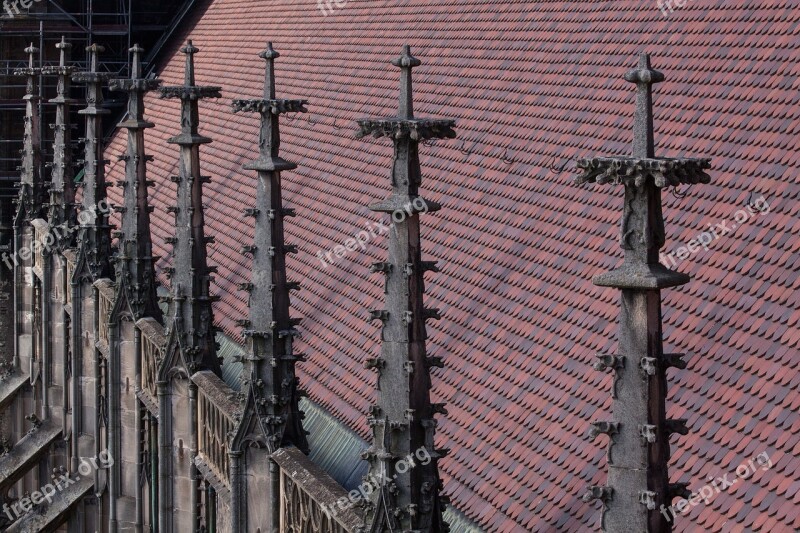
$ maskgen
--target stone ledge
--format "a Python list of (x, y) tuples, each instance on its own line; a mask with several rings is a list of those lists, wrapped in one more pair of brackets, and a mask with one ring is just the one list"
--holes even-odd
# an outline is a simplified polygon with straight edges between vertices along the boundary
[(94, 487), (92, 477), (71, 476), (75, 483), (56, 493), (51, 503), (38, 506), (18, 520), (7, 529), (6, 533), (23, 533), (35, 531), (51, 531), (63, 520), (73, 507), (80, 502), (82, 498), (90, 493)]
[(17, 393), (25, 384), (28, 380), (28, 376), (15, 371), (14, 373), (0, 379), (0, 410), (4, 409), (9, 404), (13, 401)]
[(212, 485), (218, 496), (222, 497), (224, 501), (230, 505), (230, 500), (231, 492), (227, 480), (220, 478), (209, 464), (204, 455), (200, 452), (195, 458), (194, 462), (199, 472), (205, 480)]
[(145, 408), (157, 419), (159, 418), (159, 408), (157, 399), (152, 396), (149, 391), (140, 389), (136, 390), (136, 396)]
[[(348, 491), (340, 485), (321, 468), (312, 462), (310, 458), (294, 447), (286, 447), (274, 452), (271, 457), (279, 466), (282, 472), (289, 477), (319, 505), (329, 509), (336, 509), (337, 502), (342, 499), (349, 500)], [(348, 531), (356, 531), (365, 524), (357, 509), (340, 510), (336, 515), (330, 517)]]
[(56, 426), (50, 421), (44, 421), (40, 426), (33, 429), (15, 444), (10, 451), (0, 457), (0, 492), (4, 492), (19, 479), (26, 474), (29, 469), (34, 466), (42, 455), (46, 453), (49, 447), (61, 434), (61, 428)]

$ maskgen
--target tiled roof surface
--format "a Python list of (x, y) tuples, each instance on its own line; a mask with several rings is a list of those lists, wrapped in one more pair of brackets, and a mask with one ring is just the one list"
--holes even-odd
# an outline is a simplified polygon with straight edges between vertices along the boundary
[[(239, 250), (252, 239), (251, 221), (239, 213), (254, 202), (254, 176), (240, 167), (257, 152), (257, 118), (230, 113), (229, 99), (261, 95), (264, 64), (256, 55), (270, 39), (283, 56), (277, 62), (278, 96), (310, 99), (309, 115), (282, 120), (282, 154), (300, 168), (283, 176), (285, 202), (299, 213), (287, 222), (288, 240), (302, 249), (288, 267), (305, 288), (293, 300), (295, 316), (304, 317), (302, 381), (314, 399), (366, 438), (365, 415), (375, 388), (375, 375), (361, 364), (378, 350), (379, 331), (365, 316), (383, 300), (382, 281), (367, 268), (386, 254), (382, 237), (325, 269), (317, 257), (379, 219), (364, 206), (387, 192), (391, 150), (387, 140), (356, 141), (354, 118), (392, 115), (397, 105), (398, 71), (388, 63), (406, 42), (424, 65), (414, 70), (416, 114), (457, 119), (459, 139), (422, 147), (423, 193), (445, 208), (423, 218), (424, 254), (443, 268), (427, 284), (429, 306), (441, 308), (445, 317), (431, 328), (431, 354), (445, 356), (448, 369), (434, 371), (434, 396), (450, 405), (437, 440), (453, 452), (441, 465), (447, 490), (458, 508), (492, 532), (597, 529), (600, 511), (579, 499), (587, 485), (605, 482), (604, 443), (585, 440), (589, 422), (610, 417), (610, 378), (590, 368), (595, 352), (614, 352), (619, 292), (591, 285), (591, 276), (620, 262), (617, 231), (622, 209), (621, 188), (571, 185), (571, 158), (630, 152), (634, 92), (622, 76), (645, 50), (668, 79), (655, 88), (657, 154), (712, 157), (712, 184), (664, 194), (669, 253), (714, 224), (730, 222), (749, 199), (764, 196), (771, 210), (751, 218), (677, 266), (695, 278), (688, 286), (663, 292), (665, 351), (691, 353), (689, 370), (671, 372), (668, 415), (689, 418), (690, 436), (673, 439), (672, 480), (688, 479), (692, 490), (766, 451), (774, 466), (738, 483), (677, 519), (678, 531), (764, 530), (777, 532), (800, 529), (800, 341), (797, 272), (800, 268), (800, 165), (797, 158), (800, 129), (800, 0), (748, 3), (694, 0), (665, 18), (653, 2), (405, 1), (353, 0), (323, 17), (314, 1), (216, 0), (196, 13), (180, 38), (192, 37), (198, 48), (198, 83), (223, 86), (223, 100), (201, 102), (201, 131), (216, 141), (201, 148), (204, 172), (214, 178), (206, 188), (208, 234), (217, 236), (209, 261), (219, 266), (217, 320), (229, 334), (238, 334), (234, 319), (246, 316), (247, 301), (234, 285), (249, 278), (249, 261)], [(156, 127), (148, 132), (155, 210), (153, 230), (158, 254), (168, 255), (163, 240), (173, 232), (173, 219), (163, 208), (172, 203), (178, 151), (164, 142), (179, 129), (179, 103), (150, 96), (146, 104)], [(183, 55), (167, 60), (160, 75), (169, 84), (182, 84)], [(109, 156), (123, 151), (123, 135), (116, 135)], [(116, 162), (109, 175), (120, 179), (124, 164)]]

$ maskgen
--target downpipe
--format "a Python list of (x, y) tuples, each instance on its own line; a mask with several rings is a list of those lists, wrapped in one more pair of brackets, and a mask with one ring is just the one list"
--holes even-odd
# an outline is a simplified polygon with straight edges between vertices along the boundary
[[(120, 426), (119, 421), (121, 414), (119, 408), (119, 371), (120, 347), (117, 341), (119, 337), (119, 322), (113, 323), (109, 322), (109, 358), (106, 379), (109, 416), (108, 433), (108, 449), (115, 459), (109, 470), (109, 533), (117, 533), (118, 529), (117, 508), (117, 501), (119, 497), (121, 452), (119, 441)], [(98, 327), (100, 320), (106, 319), (106, 317), (98, 317)]]
[(232, 526), (235, 531), (245, 531), (242, 527), (242, 508), (240, 480), (240, 464), (242, 453), (241, 451), (229, 451), (229, 472), (231, 487), (231, 522)]
[(199, 513), (200, 511), (198, 503), (199, 489), (198, 480), (199, 476), (195, 460), (198, 452), (198, 432), (197, 409), (197, 395), (198, 389), (196, 384), (190, 378), (188, 387), (189, 397), (189, 419), (190, 433), (189, 437), (190, 443), (189, 458), (190, 456), (189, 475), (191, 485), (190, 500), (190, 507), (192, 510), (192, 531), (195, 532), (199, 530)]
[(80, 296), (81, 292), (79, 283), (72, 279), (70, 281), (72, 296), (72, 334), (71, 339), (72, 351), (71, 370), (72, 394), (71, 411), (71, 446), (72, 450), (71, 463), (71, 471), (76, 472), (79, 465), (79, 444), (81, 403), (80, 399), (81, 385), (81, 342), (83, 325)]
[(160, 451), (158, 469), (159, 478), (158, 513), (159, 533), (172, 533), (171, 477), (170, 479), (171, 453), (169, 414), (169, 397), (167, 393), (168, 381), (157, 381), (157, 388), (159, 408), (158, 433), (158, 444)]
[[(134, 327), (134, 390), (135, 422), (134, 432), (137, 443), (137, 450), (136, 467), (137, 477), (141, 475), (144, 465), (143, 454), (146, 453), (146, 447), (142, 438), (143, 432), (143, 419), (144, 413), (138, 395), (140, 389), (141, 377), (141, 332), (138, 327)], [(143, 484), (137, 482), (135, 492), (135, 533), (142, 533), (143, 523)]]
[[(95, 447), (94, 445), (95, 458), (99, 457), (101, 452), (100, 423), (100, 413), (102, 390), (101, 388), (102, 384), (101, 376), (102, 372), (101, 355), (99, 350), (96, 345), (99, 335), (99, 290), (93, 286), (93, 332), (94, 348), (92, 352), (94, 355), (95, 399), (94, 436)], [(100, 490), (100, 469), (94, 468), (94, 479), (95, 493), (97, 497), (97, 524), (102, 524), (103, 509), (102, 502), (102, 494), (105, 490)], [(108, 365), (106, 365), (106, 380), (108, 377)], [(109, 453), (114, 453), (114, 449), (109, 449)], [(106, 407), (108, 410), (108, 403)]]
[(271, 511), (270, 522), (270, 533), (279, 533), (280, 523), (280, 469), (277, 463), (270, 457), (269, 462), (270, 494), (270, 507)]
[(42, 408), (41, 417), (43, 421), (49, 419), (49, 385), (50, 377), (49, 375), (51, 360), (50, 328), (51, 324), (51, 300), (50, 296), (51, 288), (51, 284), (52, 262), (56, 259), (51, 255), (46, 258), (42, 267), (43, 273), (41, 297), (41, 314), (42, 318), (41, 337), (42, 359), (41, 382), (42, 380)]

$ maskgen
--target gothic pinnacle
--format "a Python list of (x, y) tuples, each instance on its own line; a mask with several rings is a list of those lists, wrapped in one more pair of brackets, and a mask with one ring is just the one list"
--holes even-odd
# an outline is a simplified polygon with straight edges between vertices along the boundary
[[(70, 229), (76, 225), (75, 201), (74, 168), (72, 154), (70, 108), (73, 101), (70, 97), (71, 85), (71, 78), (74, 68), (68, 65), (68, 54), (72, 46), (63, 35), (61, 41), (55, 46), (59, 51), (59, 66), (43, 68), (43, 74), (57, 75), (57, 96), (48, 102), (55, 104), (56, 116), (54, 127), (53, 152), (48, 220), (50, 227), (63, 226)], [(71, 247), (74, 243), (73, 232), (62, 232), (56, 244), (58, 248)]]
[[(370, 311), (371, 319), (381, 320), (381, 355), (367, 359), (366, 365), (378, 374), (378, 402), (371, 409), (368, 421), (373, 433), (372, 446), (362, 455), (369, 463), (369, 480), (378, 485), (367, 502), (364, 531), (379, 533), (390, 530), (441, 533), (449, 530), (441, 515), (448, 498), (440, 494), (441, 486), (437, 463), (447, 452), (435, 447), (436, 415), (447, 413), (443, 405), (430, 403), (430, 368), (442, 366), (440, 358), (428, 358), (426, 352), (426, 320), (439, 318), (439, 311), (424, 306), (424, 272), (437, 270), (433, 262), (421, 260), (420, 213), (439, 210), (439, 205), (420, 197), (421, 173), (418, 151), (420, 142), (432, 138), (453, 138), (455, 121), (444, 119), (415, 119), (413, 109), (412, 69), (422, 63), (410, 53), (410, 47), (404, 45), (401, 56), (391, 63), (400, 68), (399, 107), (397, 117), (357, 120), (360, 128), (357, 136), (390, 137), (394, 145), (391, 191), (388, 197), (370, 205), (370, 210), (392, 215), (393, 231), (389, 232), (388, 256), (386, 261), (373, 264), (371, 271), (382, 273), (385, 285), (385, 308)], [(411, 456), (428, 458), (429, 462), (402, 466), (402, 462)]]
[(144, 97), (146, 93), (158, 88), (162, 81), (158, 79), (144, 79), (141, 60), (144, 49), (135, 43), (129, 50), (131, 54), (131, 79), (115, 79), (110, 82), (110, 90), (128, 92), (127, 112), (119, 127), (127, 129), (127, 151), (123, 159), (125, 163), (125, 175), (123, 197), (124, 208), (118, 237), (120, 252), (117, 259), (118, 298), (125, 297), (135, 318), (151, 317), (163, 321), (163, 313), (158, 304), (152, 241), (150, 229), (150, 215), (152, 208), (148, 201), (148, 187), (152, 182), (147, 179), (147, 163), (150, 159), (145, 153), (145, 130), (155, 126), (144, 118)]
[(102, 278), (111, 277), (111, 230), (108, 220), (108, 211), (105, 176), (105, 167), (102, 124), (102, 117), (110, 112), (103, 108), (103, 85), (109, 76), (98, 71), (99, 63), (98, 55), (105, 50), (101, 45), (93, 44), (85, 48), (90, 54), (90, 71), (77, 73), (72, 76), (73, 82), (86, 84), (86, 107), (78, 112), (85, 117), (85, 139), (84, 172), (82, 202), (81, 231), (79, 237), (76, 275), (85, 276), (93, 281)]
[(19, 214), (28, 222), (34, 219), (44, 217), (47, 201), (44, 180), (42, 173), (42, 160), (40, 130), (40, 98), (38, 94), (37, 81), (42, 69), (36, 67), (38, 49), (32, 43), (24, 50), (28, 55), (28, 68), (16, 69), (14, 75), (26, 77), (26, 94), (24, 98), (26, 105), (23, 146), (23, 155), (21, 169), (21, 184), (19, 196)]
[[(171, 331), (168, 341), (166, 362), (170, 359), (170, 354), (180, 352), (190, 374), (202, 370), (210, 370), (219, 375), (221, 371), (216, 352), (215, 334), (212, 303), (216, 298), (210, 294), (213, 269), (208, 266), (207, 240), (204, 233), (203, 185), (206, 181), (201, 172), (199, 146), (213, 141), (199, 134), (199, 100), (220, 97), (220, 87), (196, 86), (194, 56), (200, 51), (190, 41), (181, 50), (186, 56), (184, 86), (161, 87), (161, 98), (175, 98), (181, 100), (181, 133), (169, 139), (169, 143), (178, 145), (180, 150), (179, 176), (174, 180), (177, 185), (175, 217), (175, 243), (173, 247), (172, 302), (168, 327)], [(168, 371), (165, 366), (160, 371)]]
[(592, 423), (591, 436), (607, 435), (608, 445), (608, 481), (606, 485), (590, 487), (583, 501), (598, 500), (602, 502), (601, 529), (613, 533), (636, 532), (663, 533), (671, 531), (674, 517), (663, 514), (680, 491), (678, 485), (669, 481), (670, 433), (688, 433), (685, 420), (666, 418), (667, 383), (666, 370), (670, 367), (685, 368), (681, 354), (663, 354), (660, 290), (689, 282), (688, 276), (669, 270), (658, 262), (659, 249), (665, 244), (665, 231), (661, 203), (661, 188), (669, 185), (707, 183), (711, 180), (705, 172), (711, 165), (708, 159), (675, 159), (655, 157), (652, 97), (652, 84), (664, 81), (664, 75), (651, 68), (649, 56), (641, 54), (637, 68), (627, 73), (624, 79), (637, 85), (634, 127), (633, 156), (605, 157), (579, 160), (578, 165), (583, 171), (575, 183), (623, 184), (625, 197), (620, 244), (625, 253), (623, 264), (610, 272), (594, 276), (594, 284), (620, 289), (621, 300), (618, 354), (600, 354), (594, 369), (614, 372), (612, 399), (613, 420)]
[(306, 100), (276, 99), (275, 61), (280, 55), (269, 42), (267, 48), (258, 55), (265, 61), (264, 98), (249, 100), (237, 99), (232, 102), (232, 112), (255, 112), (260, 114), (259, 157), (254, 161), (244, 165), (244, 169), (257, 171), (256, 188), (256, 206), (246, 211), (246, 216), (253, 216), (255, 223), (254, 244), (243, 247), (244, 252), (252, 255), (251, 281), (239, 284), (249, 295), (249, 318), (239, 322), (246, 325), (247, 353), (245, 357), (245, 378), (254, 398), (278, 400), (257, 402), (251, 408), (255, 415), (268, 422), (263, 426), (269, 428), (268, 439), (275, 448), (291, 444), (308, 453), (308, 445), (302, 423), (303, 415), (299, 407), (300, 392), (297, 387), (293, 339), (297, 332), (294, 327), (299, 320), (290, 317), (290, 291), (298, 289), (300, 285), (287, 280), (286, 255), (296, 251), (296, 246), (285, 244), (284, 218), (290, 211), (283, 207), (281, 180), (281, 172), (296, 168), (295, 164), (282, 159), (279, 154), (280, 141), (279, 120), (281, 114), (289, 112), (306, 112)]

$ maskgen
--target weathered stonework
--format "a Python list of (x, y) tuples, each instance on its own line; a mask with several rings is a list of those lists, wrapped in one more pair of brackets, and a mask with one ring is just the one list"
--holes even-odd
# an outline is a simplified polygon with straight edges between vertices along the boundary
[(163, 319), (156, 292), (155, 263), (157, 258), (153, 256), (150, 228), (150, 214), (152, 209), (148, 201), (148, 186), (152, 183), (147, 177), (147, 163), (150, 159), (145, 152), (145, 130), (154, 126), (144, 118), (144, 95), (160, 86), (161, 80), (142, 78), (141, 54), (145, 51), (136, 44), (130, 51), (132, 55), (131, 79), (115, 79), (110, 81), (110, 90), (128, 92), (127, 113), (118, 127), (127, 129), (127, 151), (121, 158), (125, 163), (125, 180), (119, 184), (123, 189), (123, 205), (121, 209), (121, 226), (116, 236), (120, 245), (115, 260), (117, 284), (109, 320), (110, 335), (112, 339), (111, 357), (115, 364), (110, 375), (118, 391), (120, 403), (110, 416), (109, 440), (114, 441), (120, 460), (111, 468), (110, 485), (118, 497), (110, 501), (110, 531), (132, 529), (141, 532), (152, 511), (150, 501), (158, 492), (153, 480), (149, 449), (153, 428), (147, 421), (150, 416), (139, 397), (141, 386), (142, 338), (134, 322), (148, 318), (160, 323)]
[(240, 286), (249, 294), (249, 318), (242, 321), (247, 345), (243, 360), (244, 416), (231, 442), (232, 452), (243, 453), (242, 459), (270, 492), (270, 505), (261, 511), (247, 502), (256, 495), (244, 494), (241, 478), (234, 479), (232, 506), (234, 527), (251, 531), (259, 525), (267, 531), (277, 531), (279, 527), (278, 504), (276, 491), (278, 470), (266, 457), (280, 447), (293, 446), (308, 454), (308, 445), (298, 404), (300, 393), (294, 365), (304, 359), (292, 348), (300, 320), (290, 317), (290, 290), (299, 290), (299, 284), (287, 279), (286, 258), (289, 253), (296, 253), (298, 247), (284, 243), (284, 219), (296, 213), (283, 206), (281, 190), (281, 171), (295, 169), (296, 165), (280, 158), (279, 115), (288, 112), (305, 112), (307, 101), (276, 99), (274, 62), (279, 56), (270, 43), (260, 56), (267, 63), (263, 99), (233, 101), (233, 111), (259, 112), (261, 118), (259, 158), (243, 167), (258, 172), (255, 207), (245, 210), (244, 215), (255, 220), (255, 242), (246, 251), (253, 256), (251, 281)]
[(177, 185), (177, 203), (174, 208), (176, 235), (173, 241), (173, 265), (169, 271), (171, 283), (170, 314), (167, 319), (165, 356), (158, 371), (159, 421), (159, 532), (164, 533), (198, 529), (200, 518), (197, 512), (199, 495), (199, 477), (195, 460), (198, 448), (197, 386), (189, 377), (196, 372), (207, 370), (221, 375), (220, 364), (217, 358), (212, 303), (217, 299), (209, 293), (214, 269), (208, 266), (206, 246), (214, 240), (205, 236), (204, 228), (202, 184), (211, 178), (201, 175), (199, 146), (212, 140), (199, 134), (198, 101), (203, 98), (220, 96), (220, 87), (195, 86), (194, 56), (199, 50), (189, 41), (181, 51), (186, 55), (185, 82), (183, 86), (161, 88), (161, 97), (181, 99), (181, 133), (167, 141), (180, 147), (180, 174), (171, 178)]
[(447, 532), (449, 528), (441, 516), (448, 498), (440, 494), (442, 486), (438, 471), (438, 462), (447, 452), (435, 447), (436, 414), (447, 414), (443, 405), (430, 403), (431, 367), (441, 366), (441, 361), (426, 354), (426, 321), (439, 318), (438, 310), (424, 307), (424, 273), (438, 270), (434, 262), (422, 261), (419, 213), (438, 211), (439, 205), (420, 197), (421, 174), (418, 149), (420, 141), (455, 137), (454, 120), (414, 119), (411, 71), (420, 63), (405, 46), (401, 57), (391, 62), (401, 69), (400, 102), (397, 118), (359, 120), (360, 136), (390, 137), (394, 143), (394, 156), (391, 177), (391, 194), (385, 199), (370, 205), (371, 210), (392, 215), (393, 227), (389, 234), (388, 261), (373, 264), (372, 271), (382, 273), (385, 278), (386, 309), (371, 311), (371, 318), (381, 320), (381, 356), (368, 360), (366, 367), (376, 370), (378, 377), (378, 403), (371, 408), (368, 420), (373, 432), (373, 444), (362, 455), (369, 463), (369, 473), (365, 481), (376, 486), (367, 503), (365, 531), (380, 533), (386, 531)]
[[(68, 43), (62, 38), (59, 65), (46, 71), (58, 77), (56, 138), (49, 203), (40, 170), (36, 116), (34, 47), (29, 49), (29, 67), (19, 72), (29, 77), (23, 175), (14, 244), (19, 260), (10, 272), (0, 271), (0, 315), (12, 314), (15, 321), (0, 321), (0, 332), (13, 339), (13, 348), (0, 338), (0, 486), (4, 503), (12, 504), (59, 476), (70, 475), (77, 483), (13, 521), (1, 516), (0, 528), (11, 531), (56, 530), (66, 522), (73, 532), (267, 531), (274, 533), (297, 529), (314, 533), (356, 532), (365, 520), (359, 509), (339, 509), (349, 494), (309, 459), (295, 365), (304, 358), (293, 349), (299, 320), (290, 316), (290, 292), (300, 286), (287, 278), (286, 257), (297, 249), (284, 241), (284, 220), (295, 212), (282, 204), (281, 172), (296, 167), (279, 156), (279, 114), (305, 111), (306, 101), (276, 99), (273, 62), (278, 55), (270, 46), (261, 56), (267, 63), (264, 98), (234, 101), (234, 110), (261, 114), (259, 157), (244, 168), (257, 171), (256, 204), (244, 213), (255, 220), (255, 243), (243, 251), (253, 255), (252, 279), (241, 287), (251, 295), (249, 318), (241, 320), (247, 338), (241, 394), (223, 382), (216, 350), (209, 268), (203, 219), (199, 145), (211, 141), (198, 133), (198, 99), (220, 95), (217, 87), (195, 87), (193, 56), (198, 50), (188, 43), (185, 85), (164, 88), (161, 96), (181, 99), (181, 134), (170, 140), (180, 149), (177, 204), (169, 210), (176, 216), (169, 314), (164, 328), (157, 297), (147, 192), (148, 185), (144, 133), (152, 125), (144, 119), (143, 96), (160, 85), (158, 80), (142, 78), (139, 47), (133, 47), (132, 79), (110, 81), (111, 88), (128, 92), (128, 114), (119, 126), (129, 129), (120, 230), (112, 235), (104, 203), (106, 198), (101, 125), (103, 83), (96, 45), (89, 72), (75, 74), (67, 62)], [(440, 362), (424, 355), (424, 320), (438, 314), (421, 306), (422, 272), (436, 268), (413, 255), (401, 268), (413, 289), (413, 309), (420, 311), (410, 330), (413, 343), (389, 337), (386, 352), (396, 370), (402, 357), (425, 363), (409, 383), (414, 392), (409, 396), (388, 396), (382, 405), (392, 420), (418, 409), (422, 418), (411, 425), (403, 446), (383, 446), (391, 454), (418, 444), (434, 462), (399, 478), (401, 506), (407, 497), (422, 503), (405, 505), (406, 513), (426, 531), (444, 531), (435, 462), (442, 454), (433, 447), (434, 414), (444, 408), (429, 404), (427, 368)], [(361, 124), (374, 135), (390, 135), (402, 149), (395, 163), (397, 191), (415, 207), (419, 171), (415, 143), (426, 138), (453, 136), (452, 121), (414, 120), (409, 110), (405, 118)], [(75, 212), (75, 170), (70, 153), (70, 80), (88, 84), (81, 215)], [(418, 210), (392, 249), (418, 243)], [(399, 201), (394, 196), (374, 209), (392, 214)], [(400, 414), (392, 402), (398, 399), (410, 406)], [(98, 458), (111, 456), (113, 462), (96, 467)], [(412, 189), (405, 190), (403, 176), (412, 176)], [(118, 254), (111, 248), (112, 236), (119, 240)], [(410, 71), (404, 73), (410, 99)], [(397, 63), (405, 69), (410, 53)], [(425, 211), (439, 208), (427, 201)]]
[(669, 481), (670, 436), (675, 433), (687, 434), (686, 420), (668, 419), (666, 413), (667, 382), (666, 373), (670, 367), (686, 368), (681, 354), (663, 354), (660, 289), (688, 283), (688, 276), (668, 269), (659, 263), (658, 254), (666, 241), (660, 196), (662, 187), (684, 184), (709, 183), (710, 177), (704, 171), (711, 166), (708, 159), (668, 159), (655, 157), (652, 105), (652, 84), (665, 80), (663, 74), (651, 68), (649, 56), (642, 54), (638, 67), (627, 74), (625, 80), (637, 84), (637, 93), (633, 157), (583, 159), (578, 164), (584, 173), (575, 180), (579, 185), (588, 182), (622, 184), (625, 189), (624, 210), (620, 234), (620, 244), (625, 253), (623, 264), (615, 270), (594, 277), (594, 284), (621, 289), (619, 346), (617, 354), (600, 354), (595, 369), (613, 371), (613, 421), (594, 422), (590, 436), (607, 435), (609, 472), (607, 485), (591, 487), (584, 497), (584, 501), (601, 500), (603, 509), (601, 523), (603, 532), (670, 532), (675, 518), (664, 512), (674, 498), (686, 494), (686, 485)]

